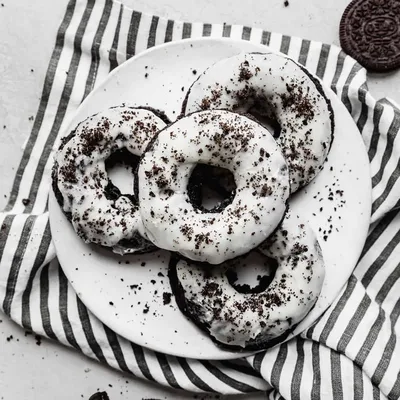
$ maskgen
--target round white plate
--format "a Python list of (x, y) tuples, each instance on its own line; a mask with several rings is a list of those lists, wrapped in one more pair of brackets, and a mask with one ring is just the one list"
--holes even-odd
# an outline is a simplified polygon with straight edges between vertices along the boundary
[[(51, 228), (59, 261), (69, 280), (83, 302), (100, 320), (116, 332), (131, 341), (157, 351), (179, 356), (201, 359), (230, 359), (238, 357), (238, 353), (221, 350), (202, 332), (179, 312), (173, 297), (170, 304), (163, 305), (163, 294), (171, 291), (167, 276), (169, 253), (162, 251), (148, 255), (120, 257), (104, 250), (84, 244), (76, 235), (52, 195), (49, 203)], [(344, 106), (329, 88), (325, 88), (328, 96), (332, 101), (336, 119), (336, 135), (325, 168), (307, 188), (293, 198), (291, 204), (294, 211), (304, 216), (318, 234), (326, 264), (326, 279), (320, 298), (312, 311), (293, 333), (298, 334), (311, 325), (335, 299), (346, 282), (355, 266), (366, 238), (369, 222), (371, 199), (371, 189), (368, 158), (360, 135), (355, 124)], [(124, 103), (137, 106), (147, 105), (164, 110), (173, 121), (179, 113), (182, 101), (187, 89), (200, 73), (216, 61), (242, 52), (267, 51), (266, 46), (225, 39), (201, 39), (176, 42), (154, 48), (131, 59), (111, 73), (105, 81), (93, 91), (78, 109), (65, 133), (87, 117), (106, 108)]]

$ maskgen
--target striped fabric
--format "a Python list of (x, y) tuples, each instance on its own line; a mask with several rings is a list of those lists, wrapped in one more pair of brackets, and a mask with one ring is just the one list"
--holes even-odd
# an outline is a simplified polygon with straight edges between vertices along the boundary
[[(242, 26), (221, 24), (182, 23), (136, 12), (113, 0), (71, 0), (57, 34), (55, 46), (49, 65), (36, 118), (15, 177), (8, 205), (0, 215), (0, 303), (5, 314), (24, 328), (58, 341), (112, 367), (160, 384), (192, 391), (236, 394), (264, 390), (270, 399), (396, 399), (400, 397), (400, 332), (398, 323), (400, 312), (400, 230), (400, 191), (399, 166), (400, 139), (397, 134), (400, 126), (400, 110), (388, 100), (375, 101), (368, 92), (365, 70), (337, 47)], [(104, 79), (110, 71), (128, 58), (152, 46), (169, 41), (202, 36), (240, 38), (264, 44), (288, 54), (324, 80), (337, 94), (353, 117), (362, 135), (370, 158), (373, 193), (371, 229), (358, 265), (336, 301), (313, 326), (296, 339), (248, 359), (225, 362), (210, 362), (173, 357), (145, 349), (118, 336), (93, 316), (76, 295), (59, 266), (50, 234), (47, 207), (52, 152), (65, 122), (96, 84)]]

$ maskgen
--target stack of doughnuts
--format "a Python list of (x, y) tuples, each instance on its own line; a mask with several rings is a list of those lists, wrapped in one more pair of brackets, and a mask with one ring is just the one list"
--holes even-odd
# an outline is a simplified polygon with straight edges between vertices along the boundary
[[(184, 100), (180, 117), (173, 123), (160, 111), (146, 107), (117, 106), (94, 115), (81, 123), (63, 140), (56, 154), (52, 175), (53, 190), (60, 206), (80, 238), (86, 242), (105, 247), (119, 254), (150, 252), (159, 247), (171, 252), (170, 282), (179, 309), (222, 347), (235, 350), (267, 348), (283, 340), (309, 312), (317, 300), (322, 288), (325, 267), (318, 240), (306, 221), (291, 211), (289, 205), (291, 195), (310, 183), (323, 167), (331, 146), (334, 134), (333, 111), (320, 83), (302, 67), (290, 59), (275, 53), (244, 53), (218, 62), (202, 73), (189, 89)], [(276, 267), (267, 280), (269, 284), (243, 291), (234, 285), (228, 274), (239, 265), (246, 266), (246, 257), (252, 252), (257, 252), (267, 260), (275, 260)], [(123, 194), (113, 183), (108, 174), (108, 166), (116, 162), (129, 165), (134, 172), (132, 193)], [(222, 196), (221, 200), (211, 206), (204, 205), (204, 191), (210, 189)]]

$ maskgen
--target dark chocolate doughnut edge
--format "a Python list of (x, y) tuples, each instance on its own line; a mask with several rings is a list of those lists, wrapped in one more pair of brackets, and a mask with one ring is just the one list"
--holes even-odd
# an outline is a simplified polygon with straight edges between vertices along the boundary
[(188, 89), (181, 106), (181, 112), (177, 119), (179, 119), (184, 118), (182, 117), (186, 116), (186, 109), (189, 96), (192, 88), (199, 79), (215, 64), (218, 62), (216, 62), (204, 70), (193, 82)]
[[(159, 109), (154, 108), (150, 106), (125, 106), (126, 108), (135, 109), (142, 109), (150, 111), (159, 118), (166, 124), (168, 125), (172, 122), (171, 121), (164, 111)], [(122, 106), (113, 106), (115, 107), (110, 107), (110, 109), (121, 107)]]
[(201, 321), (196, 313), (197, 306), (188, 301), (185, 297), (183, 288), (178, 278), (176, 268), (177, 264), (181, 258), (175, 254), (171, 254), (171, 256), (169, 264), (168, 275), (172, 292), (174, 295), (179, 310), (201, 330), (206, 333), (215, 344), (220, 348), (227, 351), (235, 352), (260, 351), (273, 347), (284, 341), (293, 331), (297, 325), (293, 326), (281, 335), (271, 340), (265, 341), (261, 339), (254, 339), (244, 347), (223, 343), (219, 341), (210, 333), (208, 324)]
[[(58, 203), (61, 209), (70, 223), (72, 220), (72, 213), (64, 211), (64, 200), (61, 192), (58, 186), (58, 165), (57, 161), (54, 161), (51, 174), (53, 192)], [(67, 143), (76, 135), (76, 131), (79, 126), (83, 121), (78, 124), (78, 127), (71, 131), (68, 135), (61, 139), (61, 143), (57, 151), (62, 151)]]
[(328, 152), (328, 154), (330, 150), (335, 137), (335, 124), (333, 107), (332, 106), (331, 101), (327, 96), (323, 87), (322, 86), (321, 82), (310, 73), (305, 67), (300, 64), (296, 63), (311, 80), (312, 80), (316, 87), (319, 92), (326, 102), (329, 113), (329, 117), (331, 122), (331, 140), (329, 145)]

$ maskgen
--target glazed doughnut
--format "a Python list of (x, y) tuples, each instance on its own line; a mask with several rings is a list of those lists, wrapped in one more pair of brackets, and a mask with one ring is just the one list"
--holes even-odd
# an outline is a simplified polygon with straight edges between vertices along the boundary
[(277, 231), (259, 248), (268, 256), (276, 260), (278, 265), (274, 275), (270, 277), (270, 284), (257, 293), (239, 293), (229, 281), (227, 272), (237, 264), (243, 263), (243, 257), (228, 261), (218, 267), (206, 268), (202, 265), (176, 256), (171, 259), (169, 274), (171, 284), (179, 309), (202, 329), (209, 333), (212, 339), (222, 347), (233, 349), (259, 350), (270, 347), (284, 340), (295, 327), (310, 311), (320, 295), (325, 273), (324, 261), (315, 235), (308, 225), (289, 211)]
[(291, 192), (293, 193), (310, 182), (322, 168), (332, 143), (334, 130), (333, 113), (330, 102), (318, 80), (312, 76), (301, 66), (292, 60), (282, 55), (274, 53), (243, 53), (236, 56), (221, 60), (206, 70), (194, 83), (190, 88), (183, 103), (182, 114), (189, 114), (197, 110), (215, 109), (225, 109), (244, 114), (252, 114), (262, 125), (266, 118), (278, 124), (280, 131), (277, 141), (281, 147), (289, 168)]
[[(157, 247), (177, 252), (189, 259), (216, 264), (243, 254), (256, 247), (268, 237), (280, 222), (286, 210), (286, 202), (289, 195), (289, 179), (287, 166), (279, 148), (269, 131), (257, 123), (243, 116), (227, 111), (203, 111), (186, 116), (162, 130), (150, 144), (139, 164), (135, 181), (142, 219), (146, 235)], [(188, 183), (193, 170), (199, 164), (206, 164), (228, 169), (234, 176), (236, 187), (234, 194), (225, 208), (208, 211), (196, 206), (189, 196)]]
[(92, 243), (111, 248), (115, 252), (121, 254), (147, 251), (154, 246), (140, 234), (141, 220), (135, 196), (121, 194), (108, 177), (106, 166), (108, 160), (114, 158), (113, 163), (120, 157), (122, 162), (136, 161), (136, 165), (145, 148), (157, 132), (166, 126), (166, 115), (150, 109), (119, 106), (94, 115), (81, 122), (73, 132), (63, 140), (55, 156), (55, 161), (52, 173), (53, 189), (58, 202), (64, 213), (71, 222), (78, 236), (88, 243)]

